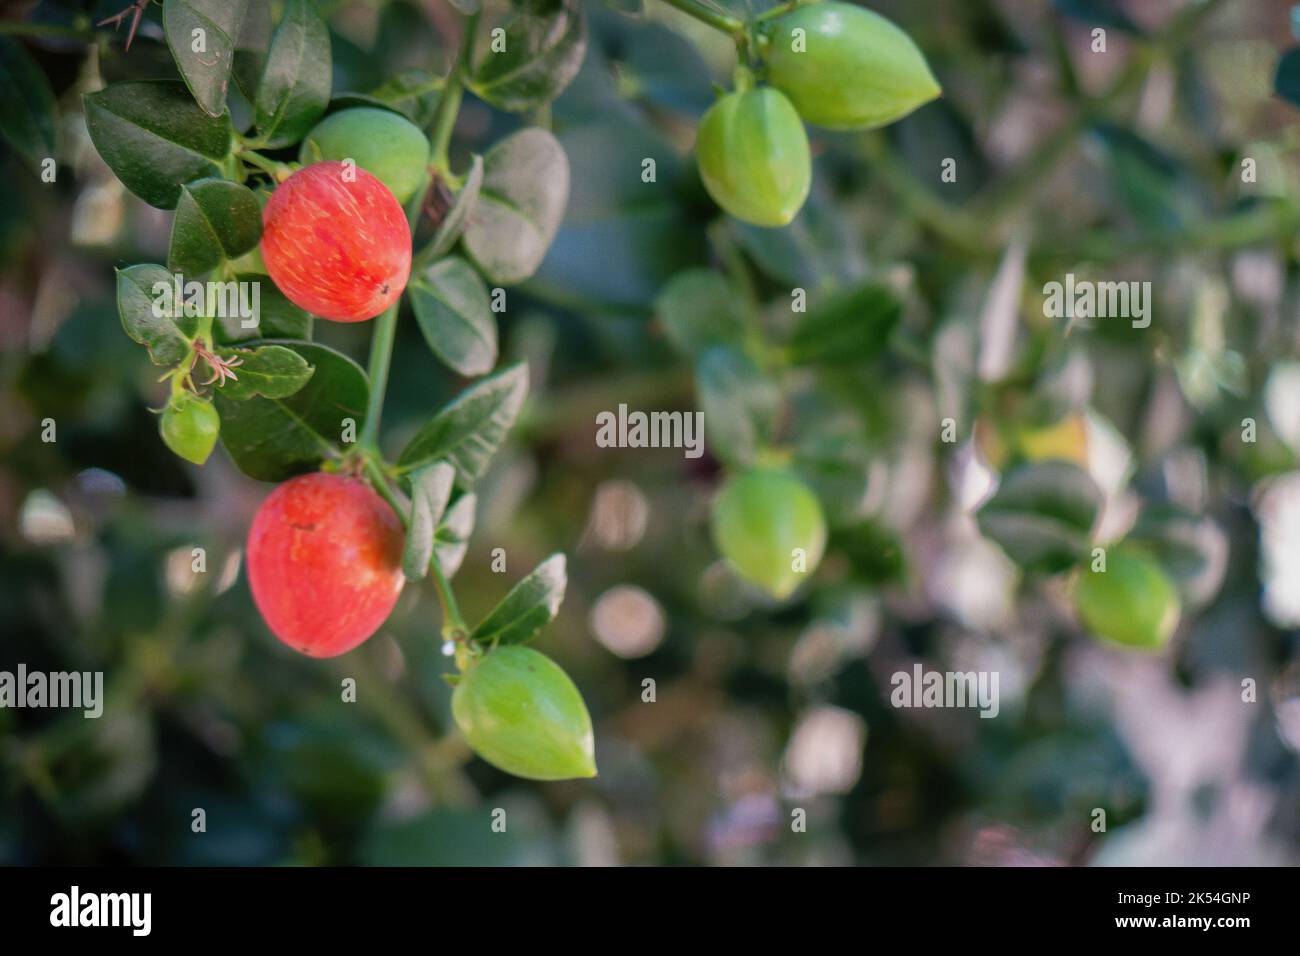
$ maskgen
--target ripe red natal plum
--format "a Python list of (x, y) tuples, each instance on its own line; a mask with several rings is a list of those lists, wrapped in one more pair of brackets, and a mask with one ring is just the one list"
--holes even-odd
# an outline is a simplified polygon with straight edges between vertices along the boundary
[(312, 657), (332, 657), (349, 651), (372, 635), (386, 619), (399, 596), (404, 579), (401, 567), (403, 536), (399, 519), (386, 502), (360, 479), (316, 472), (294, 478), (278, 486), (259, 507), (248, 536), (247, 553), (249, 580), (254, 600), (266, 624), (282, 642)]
[(306, 167), (291, 175), (274, 191), (263, 212), (263, 232), (260, 247), (267, 270), (279, 289), (296, 305), (322, 318), (345, 322), (361, 321), (378, 315), (399, 298), (409, 278), (412, 251), (410, 230), (404, 211), (392, 193), (378, 178), (358, 167), (338, 161), (323, 161)]

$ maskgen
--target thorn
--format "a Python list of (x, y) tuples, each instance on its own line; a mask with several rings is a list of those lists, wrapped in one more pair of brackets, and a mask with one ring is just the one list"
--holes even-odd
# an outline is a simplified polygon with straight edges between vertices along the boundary
[(102, 26), (113, 24), (116, 31), (128, 15), (132, 15), (132, 19), (125, 48), (125, 52), (129, 50), (144, 12), (152, 0), (134, 0), (130, 5), (117, 14), (100, 21), (95, 25)]

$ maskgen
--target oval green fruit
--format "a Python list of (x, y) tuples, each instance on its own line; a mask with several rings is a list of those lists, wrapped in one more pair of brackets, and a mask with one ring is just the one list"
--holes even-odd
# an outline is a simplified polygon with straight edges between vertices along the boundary
[(591, 719), (579, 692), (565, 672), (545, 655), (525, 647), (507, 646), (489, 652), (468, 669), (456, 686), (452, 699), (452, 716), (471, 747), (489, 763), (516, 776), (539, 780), (555, 780), (593, 777), (596, 773)]
[(1129, 647), (1153, 650), (1164, 645), (1177, 627), (1181, 608), (1176, 588), (1158, 564), (1142, 552), (1127, 547), (1113, 547), (1107, 550), (1105, 571), (1093, 571), (1091, 565), (1082, 569), (1075, 593), (1075, 602), (1080, 617), (1085, 626), (1099, 637)]
[(185, 392), (172, 399), (163, 413), (160, 429), (164, 444), (178, 456), (197, 465), (203, 465), (215, 446), (220, 430), (220, 420), (218, 412), (210, 402)]
[(774, 227), (786, 225), (799, 213), (811, 186), (811, 155), (806, 132), (795, 108), (783, 94), (769, 87), (729, 93), (720, 98), (705, 114), (699, 126), (696, 148), (699, 170), (706, 189), (719, 206), (734, 217), (759, 226)]
[[(825, 548), (827, 533), (823, 512), (817, 497), (802, 481), (785, 471), (770, 469), (754, 469), (733, 478), (724, 485), (713, 504), (712, 515), (713, 536), (718, 549), (743, 578), (759, 586), (778, 599), (787, 598), (805, 577), (818, 566)], [(802, 549), (802, 570), (795, 569), (798, 559), (795, 549)]]
[(942, 92), (925, 59), (910, 37), (892, 22), (867, 9), (842, 2), (820, 2), (799, 7), (773, 22), (767, 54), (767, 81), (786, 94), (806, 121), (838, 130), (868, 128), (892, 123), (938, 96)]
[(430, 145), (421, 130), (402, 116), (387, 110), (371, 107), (354, 107), (332, 114), (316, 125), (301, 143), (299, 161), (306, 165), (323, 160), (341, 161), (350, 159), (384, 183), (400, 203), (405, 204), (415, 193), (423, 182), (430, 159)]

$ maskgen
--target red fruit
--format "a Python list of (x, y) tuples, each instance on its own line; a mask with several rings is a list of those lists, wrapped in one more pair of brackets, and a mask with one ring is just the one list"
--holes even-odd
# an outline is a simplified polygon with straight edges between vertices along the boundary
[(412, 251), (410, 231), (404, 211), (389, 189), (377, 178), (359, 167), (336, 161), (323, 161), (303, 168), (281, 183), (271, 196), (263, 212), (262, 258), (274, 283), (297, 306), (323, 318), (345, 322), (361, 321), (378, 315), (399, 298), (409, 278)]
[(369, 638), (386, 619), (399, 596), (404, 579), (401, 567), (403, 535), (398, 517), (384, 500), (359, 479), (316, 472), (295, 478), (278, 486), (260, 506), (250, 529), (247, 546), (248, 574), (254, 601), (271, 631), (284, 643), (312, 657), (331, 657), (347, 652)]

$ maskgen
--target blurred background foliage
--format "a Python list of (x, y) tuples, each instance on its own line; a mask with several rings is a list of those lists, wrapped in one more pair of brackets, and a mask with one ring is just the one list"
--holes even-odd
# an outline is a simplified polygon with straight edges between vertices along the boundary
[[(0, 151), (0, 669), (103, 670), (109, 699), (99, 721), (75, 712), (0, 710), (0, 862), (168, 864), (1295, 863), (1300, 856), (1300, 242), (1300, 112), (1273, 90), (1291, 19), (1285, 0), (883, 0), (871, 4), (918, 40), (946, 95), (885, 132), (813, 135), (814, 196), (791, 228), (763, 231), (720, 217), (702, 190), (690, 154), (695, 122), (731, 73), (729, 42), (656, 0), (586, 5), (591, 40), (583, 70), (548, 115), (574, 166), (567, 219), (539, 275), (509, 296), (502, 359), (527, 359), (534, 388), (522, 422), (480, 489), (479, 520), (458, 584), (467, 613), (481, 613), (549, 552), (570, 553), (568, 599), (539, 645), (576, 679), (596, 719), (598, 779), (540, 786), (506, 776), (472, 757), (451, 726), (434, 594), (410, 586), (381, 634), (340, 660), (310, 661), (275, 642), (256, 616), (240, 566), (242, 538), (267, 487), (239, 476), (221, 454), (200, 471), (173, 458), (156, 435), (154, 371), (117, 322), (112, 268), (164, 257), (169, 218), (126, 193), (88, 143), (78, 97), (108, 80), (173, 71), (153, 6), (129, 54), (107, 29), (91, 43), (59, 31), (118, 12), (122, 2), (0, 2), (1, 18), (50, 24), (49, 35), (25, 39), (61, 104), (57, 183), (41, 184), (20, 154)], [(789, 330), (792, 286), (817, 301), (883, 282), (905, 306), (874, 354), (801, 367), (780, 427), (800, 448), (824, 453), (832, 546), (813, 583), (779, 607), (741, 586), (715, 556), (706, 521), (719, 467), (666, 449), (597, 449), (597, 412), (696, 408), (696, 379), (669, 342), (660, 294), (678, 272), (711, 267), (751, 295), (772, 335)], [(1178, 582), (1187, 612), (1169, 650), (1148, 656), (1100, 645), (1077, 625), (1061, 580), (1023, 577), (971, 515), (1007, 459), (1064, 456), (1085, 465), (1105, 496), (1100, 539), (1132, 533), (1155, 544)], [(332, 27), (336, 91), (370, 92), (400, 70), (442, 71), (454, 21), (442, 0), (320, 0)], [(433, 359), (408, 315), (401, 323), (384, 423), (393, 449), (462, 385)], [(1104, 281), (1152, 281), (1152, 326), (1044, 319), (1042, 287), (1070, 272)], [(920, 662), (930, 669), (998, 671), (1002, 712), (892, 709), (889, 676)], [(521, 121), (468, 98), (455, 133), (455, 168)], [(361, 358), (367, 330), (317, 322), (319, 339)], [(339, 701), (344, 677), (358, 681), (356, 704)], [(191, 573), (192, 548), (206, 549), (207, 573)], [(492, 549), (505, 549), (508, 574), (491, 572)], [(507, 832), (490, 831), (492, 809), (507, 810)], [(191, 833), (191, 811), (202, 807), (208, 832)], [(794, 809), (807, 810), (807, 833), (791, 832)], [(641, 180), (643, 157), (657, 160), (656, 182)], [(54, 419), (58, 440), (42, 442), (42, 420)]]

